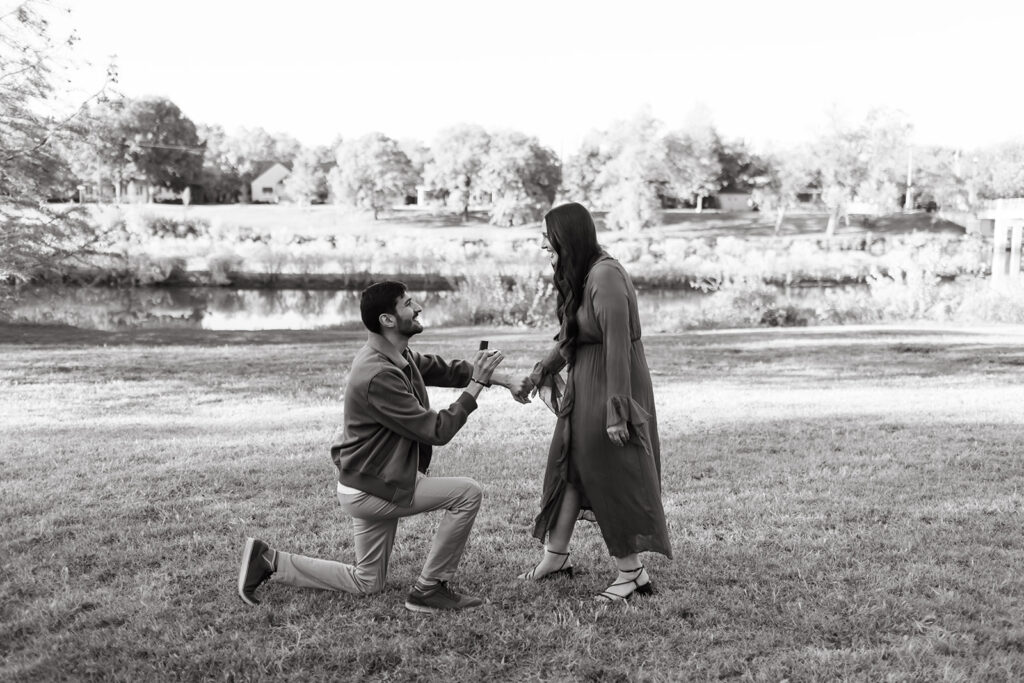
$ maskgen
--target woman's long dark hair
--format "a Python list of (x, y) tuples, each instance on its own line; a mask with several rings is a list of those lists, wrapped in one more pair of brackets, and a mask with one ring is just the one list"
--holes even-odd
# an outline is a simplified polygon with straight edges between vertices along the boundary
[(588, 210), (579, 203), (568, 203), (552, 209), (544, 217), (548, 242), (559, 258), (554, 270), (554, 283), (558, 294), (557, 301), (558, 319), (562, 327), (559, 337), (559, 351), (570, 366), (575, 362), (575, 344), (579, 330), (577, 312), (583, 298), (583, 289), (586, 276), (594, 262), (601, 256), (602, 250), (597, 241), (596, 228), (592, 217)]

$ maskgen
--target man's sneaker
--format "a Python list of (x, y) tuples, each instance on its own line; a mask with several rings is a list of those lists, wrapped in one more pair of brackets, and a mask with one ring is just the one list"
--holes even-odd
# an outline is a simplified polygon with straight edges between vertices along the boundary
[(256, 589), (270, 578), (275, 570), (263, 555), (271, 548), (265, 543), (255, 538), (247, 538), (240, 565), (238, 584), (238, 593), (242, 600), (251, 605), (259, 605), (260, 601), (255, 596)]
[(448, 610), (460, 610), (475, 607), (483, 604), (483, 599), (461, 595), (451, 590), (446, 581), (441, 581), (428, 589), (424, 590), (414, 586), (408, 595), (404, 606), (411, 611), (431, 613)]

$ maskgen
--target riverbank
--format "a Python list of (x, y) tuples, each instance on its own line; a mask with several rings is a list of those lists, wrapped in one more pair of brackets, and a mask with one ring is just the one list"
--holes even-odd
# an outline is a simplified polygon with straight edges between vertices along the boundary
[[(96, 215), (111, 246), (107, 254), (65, 269), (63, 281), (38, 295), (21, 291), (20, 302), (3, 306), (8, 321), (65, 323), (109, 329), (121, 326), (275, 325), (312, 328), (358, 324), (349, 295), (380, 279), (396, 279), (442, 306), (434, 307), (437, 325), (494, 324), (541, 327), (553, 319), (555, 298), (540, 242), (540, 226), (506, 229), (483, 224), (477, 216), (467, 225), (446, 214), (405, 209), (377, 222), (332, 208), (131, 206), (101, 209)], [(600, 232), (601, 243), (627, 267), (640, 293), (664, 293), (665, 300), (686, 301), (686, 306), (654, 304), (645, 326), (666, 331), (713, 327), (780, 326), (898, 321), (1017, 322), (1024, 309), (1021, 287), (991, 290), (985, 280), (991, 257), (991, 241), (924, 213), (876, 218), (856, 217), (832, 239), (822, 237), (819, 214), (792, 215), (779, 236), (760, 214), (665, 212), (662, 225), (639, 233)], [(104, 283), (116, 289), (74, 291), (73, 284)]]
[[(879, 276), (862, 285), (830, 287), (778, 287), (756, 282), (725, 283), (715, 291), (679, 290), (639, 290), (637, 300), (639, 317), (645, 332), (677, 332), (694, 329), (719, 329), (755, 326), (790, 327), (844, 324), (927, 322), (970, 324), (1024, 323), (1024, 283), (994, 287), (987, 278), (960, 278), (949, 281), (910, 276), (898, 280)], [(170, 330), (187, 329), (233, 331), (280, 329), (313, 330), (361, 330), (358, 290), (234, 289), (223, 287), (149, 287), (35, 287), (23, 289), (5, 310), (6, 321), (23, 324), (64, 325), (96, 330)], [(549, 278), (520, 284), (494, 276), (467, 280), (454, 291), (411, 291), (424, 308), (423, 321), (433, 329), (467, 325), (542, 328), (555, 324), (555, 302)]]
[[(126, 206), (90, 208), (106, 247), (64, 269), (64, 281), (153, 285), (325, 289), (357, 289), (384, 275), (404, 280), (417, 290), (453, 290), (472, 277), (498, 275), (517, 281), (531, 280), (550, 271), (540, 247), (541, 227), (500, 228), (476, 222), (453, 224), (451, 215), (408, 209), (374, 223), (361, 214), (343, 214), (333, 207), (179, 207)], [(873, 275), (891, 276), (922, 268), (942, 278), (984, 274), (989, 266), (991, 242), (926, 213), (872, 218), (858, 215), (832, 239), (824, 239), (820, 214), (793, 214), (778, 235), (774, 234), (771, 218), (757, 213), (702, 213), (665, 211), (661, 225), (638, 233), (600, 232), (601, 243), (626, 266), (640, 289), (716, 289), (723, 283), (749, 279), (780, 286), (864, 283)]]

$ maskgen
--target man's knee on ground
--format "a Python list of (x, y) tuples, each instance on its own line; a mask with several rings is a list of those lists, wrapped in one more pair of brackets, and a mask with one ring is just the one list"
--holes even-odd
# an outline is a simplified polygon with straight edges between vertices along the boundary
[(386, 582), (384, 578), (377, 575), (357, 575), (355, 578), (357, 587), (361, 595), (367, 596), (382, 592), (385, 588)]

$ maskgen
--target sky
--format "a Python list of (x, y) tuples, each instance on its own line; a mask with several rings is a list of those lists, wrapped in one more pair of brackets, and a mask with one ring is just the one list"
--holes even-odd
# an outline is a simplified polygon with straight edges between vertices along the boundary
[(625, 0), (613, 4), (556, 0), (404, 2), (381, 0), (355, 2), (183, 0), (161, 6), (126, 0), (75, 0), (67, 19), (80, 36), (74, 52), (85, 63), (73, 80), (83, 92), (102, 82), (102, 71), (115, 54), (121, 92), (132, 97), (155, 95), (171, 98), (195, 123), (222, 124), (229, 132), (243, 126), (290, 134), (309, 146), (378, 130), (394, 138), (416, 138), (429, 143), (443, 127), (465, 121), (493, 130), (511, 128), (535, 135), (561, 155), (571, 154), (590, 130), (601, 129), (646, 107), (669, 128), (678, 128), (702, 110), (726, 139), (742, 138), (761, 151), (809, 140), (824, 131), (830, 110), (855, 120), (874, 106), (902, 111), (914, 126), (914, 143), (971, 147), (1024, 137), (1024, 90), (1020, 85), (1020, 27), (1024, 25), (1024, 2), (982, 0), (967, 2), (740, 0), (709, 2)]

